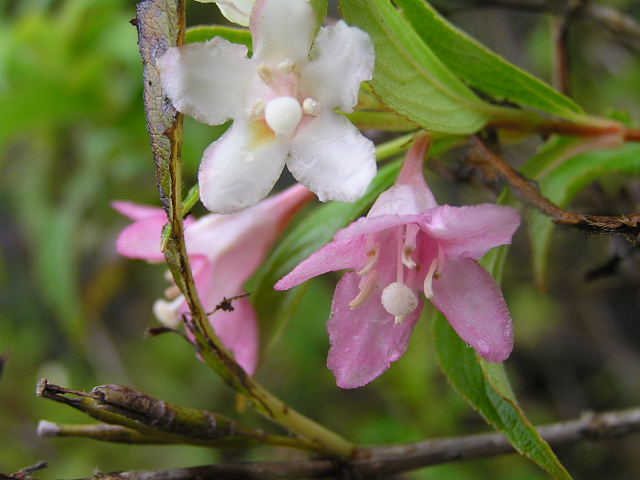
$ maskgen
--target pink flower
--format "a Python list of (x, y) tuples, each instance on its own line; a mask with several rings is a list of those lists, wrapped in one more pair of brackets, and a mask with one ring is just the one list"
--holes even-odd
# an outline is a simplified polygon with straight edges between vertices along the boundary
[[(192, 266), (195, 284), (205, 309), (210, 312), (225, 298), (243, 294), (243, 285), (258, 267), (279, 235), (298, 210), (313, 197), (311, 192), (301, 185), (296, 185), (242, 212), (231, 215), (210, 214), (197, 220), (188, 219), (185, 223), (185, 237), (187, 250)], [(117, 240), (117, 252), (124, 256), (155, 262), (164, 262), (164, 257), (160, 249), (161, 232), (168, 219), (161, 208), (143, 206), (127, 202), (113, 202), (113, 208), (135, 221), (122, 231)], [(257, 366), (259, 349), (259, 336), (255, 311), (246, 297), (233, 301), (234, 312), (218, 311), (210, 316), (210, 321), (216, 333), (246, 372), (253, 374)], [(179, 325), (182, 313), (188, 311), (185, 300), (175, 285), (165, 292), (171, 301), (160, 299), (154, 303), (154, 313), (158, 320), (167, 326), (175, 327)]]
[(364, 194), (376, 171), (374, 144), (362, 135), (346, 118), (334, 111), (352, 112), (357, 102), (360, 83), (371, 78), (374, 65), (373, 43), (366, 33), (341, 21), (317, 31), (317, 18), (311, 3), (305, 0), (257, 0), (251, 12), (250, 22), (254, 53), (247, 59), (247, 48), (217, 37), (205, 43), (195, 43), (171, 48), (157, 60), (164, 91), (178, 110), (204, 123), (217, 126), (233, 118), (233, 124), (225, 134), (205, 150), (199, 172), (199, 180), (202, 202), (213, 213), (231, 213), (255, 204), (270, 192), (286, 164), (295, 178), (315, 193), (322, 200), (354, 201)]
[(513, 341), (511, 319), (500, 290), (491, 276), (476, 260), (493, 247), (509, 243), (519, 224), (519, 216), (513, 208), (488, 204), (462, 207), (438, 206), (422, 175), (422, 160), (429, 143), (427, 136), (416, 141), (408, 155), (396, 184), (380, 195), (368, 214), (336, 234), (334, 240), (310, 256), (276, 284), (275, 289), (288, 289), (312, 277), (331, 271), (349, 269), (354, 271), (345, 274), (336, 287), (328, 327), (331, 346), (328, 357), (328, 366), (335, 374), (338, 386), (345, 388), (359, 387), (375, 379), (405, 352), (411, 333), (424, 305), (418, 295), (420, 291), (443, 313), (461, 338), (475, 348), (482, 357), (493, 362), (504, 361), (511, 352)]

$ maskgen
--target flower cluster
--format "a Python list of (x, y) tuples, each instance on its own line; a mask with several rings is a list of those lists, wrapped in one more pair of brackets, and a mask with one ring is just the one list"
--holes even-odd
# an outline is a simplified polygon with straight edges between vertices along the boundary
[[(357, 102), (360, 82), (370, 79), (374, 68), (374, 49), (368, 34), (343, 22), (319, 28), (311, 2), (303, 0), (199, 0), (216, 3), (230, 20), (251, 26), (253, 55), (247, 58), (247, 48), (217, 37), (207, 42), (171, 48), (158, 60), (163, 89), (178, 110), (212, 126), (233, 119), (232, 127), (205, 150), (199, 173), (201, 200), (214, 214), (186, 222), (185, 239), (197, 289), (207, 310), (211, 310), (226, 297), (237, 296), (293, 214), (315, 193), (322, 200), (354, 201), (363, 195), (376, 172), (374, 145), (337, 111), (351, 112)], [(355, 388), (374, 380), (404, 353), (423, 308), (421, 294), (443, 313), (461, 338), (489, 362), (501, 362), (509, 356), (513, 342), (511, 319), (499, 287), (477, 260), (493, 247), (509, 243), (521, 220), (512, 208), (487, 204), (462, 207), (438, 206), (423, 176), (423, 159), (430, 143), (428, 135), (416, 139), (395, 184), (379, 196), (368, 215), (336, 233), (334, 240), (307, 258), (274, 286), (282, 291), (328, 271), (348, 270), (336, 287), (328, 327), (331, 345), (327, 361), (340, 387)], [(242, 367), (250, 374), (256, 370), (258, 355), (258, 330), (255, 312), (246, 297), (235, 302), (233, 312), (215, 312), (210, 318), (214, 329)], [(118, 238), (118, 251), (125, 256), (157, 262), (164, 260), (158, 243), (166, 217), (162, 210), (118, 201), (113, 206), (134, 221)], [(175, 327), (187, 306), (175, 285), (153, 307), (158, 320)], [(276, 182), (285, 164), (301, 184), (261, 202)]]

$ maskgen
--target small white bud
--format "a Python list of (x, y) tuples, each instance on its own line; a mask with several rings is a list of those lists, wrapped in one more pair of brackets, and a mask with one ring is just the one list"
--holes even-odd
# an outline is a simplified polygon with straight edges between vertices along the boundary
[(309, 98), (305, 98), (302, 105), (304, 113), (309, 115), (316, 116), (321, 113), (321, 107), (319, 102), (312, 98), (308, 97)]
[(179, 312), (180, 307), (185, 302), (184, 296), (181, 295), (170, 302), (160, 299), (156, 300), (153, 305), (153, 314), (160, 323), (169, 328), (176, 328), (179, 326), (181, 318)]
[(386, 286), (382, 291), (381, 300), (382, 304), (387, 312), (397, 317), (403, 317), (414, 311), (418, 305), (418, 301), (416, 296), (409, 287), (407, 287), (404, 283), (394, 282)]
[(60, 427), (56, 424), (45, 420), (40, 420), (37, 427), (37, 433), (39, 437), (43, 438), (47, 438), (56, 437), (61, 431)]
[(287, 96), (283, 96), (272, 99), (265, 105), (265, 121), (274, 133), (281, 136), (287, 136), (293, 133), (299, 124), (302, 118), (302, 109), (299, 102), (295, 98)]

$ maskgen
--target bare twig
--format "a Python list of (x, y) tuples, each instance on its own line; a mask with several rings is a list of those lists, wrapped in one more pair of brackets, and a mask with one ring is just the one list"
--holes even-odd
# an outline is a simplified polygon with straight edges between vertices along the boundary
[[(265, 431), (245, 426), (217, 413), (183, 407), (158, 399), (129, 387), (117, 385), (104, 385), (93, 388), (91, 392), (76, 391), (48, 383), (45, 379), (40, 379), (37, 391), (39, 396), (69, 405), (108, 425), (104, 426), (60, 425), (49, 422), (41, 422), (38, 430), (41, 436), (81, 436), (106, 441), (125, 443), (168, 444), (188, 444), (220, 448), (248, 448), (261, 445), (284, 446), (317, 452), (324, 452), (316, 444), (306, 439), (269, 434)], [(113, 425), (121, 428), (105, 428)]]
[(612, 234), (622, 235), (633, 243), (638, 243), (640, 239), (640, 214), (633, 213), (628, 215), (614, 216), (602, 216), (581, 214), (570, 212), (561, 208), (542, 195), (536, 184), (522, 175), (513, 168), (500, 156), (487, 147), (478, 137), (474, 137), (474, 144), (469, 152), (468, 159), (488, 167), (507, 181), (519, 197), (553, 219), (558, 224), (574, 226), (591, 233)]
[[(457, 461), (496, 456), (515, 452), (507, 439), (499, 433), (489, 433), (466, 436), (435, 439), (410, 444), (365, 448), (360, 448), (354, 459), (342, 464), (330, 459), (316, 459), (258, 462), (242, 462), (168, 470), (101, 473), (91, 478), (102, 480), (159, 480), (256, 479), (265, 480), (270, 479), (321, 478), (348, 473), (352, 478), (363, 479), (395, 474), (429, 466)], [(543, 438), (554, 447), (583, 440), (598, 440), (620, 437), (640, 432), (640, 406), (632, 409), (597, 414), (589, 412), (576, 419), (542, 426), (537, 429)]]
[[(628, 46), (634, 48), (640, 48), (640, 24), (630, 16), (624, 14), (613, 8), (598, 4), (594, 2), (588, 2), (580, 10), (580, 16), (599, 25), (622, 40)], [(446, 7), (445, 10), (450, 12), (474, 8), (500, 8), (516, 10), (533, 13), (550, 13), (560, 15), (565, 15), (574, 9), (579, 0), (562, 1), (544, 0), (467, 0), (456, 7)]]
[(32, 478), (30, 473), (46, 468), (48, 465), (46, 461), (40, 461), (35, 464), (24, 468), (15, 473), (9, 475), (0, 473), (0, 480), (28, 480)]

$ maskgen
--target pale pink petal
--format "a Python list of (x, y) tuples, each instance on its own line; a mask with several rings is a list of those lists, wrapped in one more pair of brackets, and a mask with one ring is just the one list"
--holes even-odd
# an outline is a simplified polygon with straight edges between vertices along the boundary
[(215, 125), (223, 123), (230, 118), (236, 118), (243, 114), (248, 102), (247, 91), (257, 75), (251, 61), (246, 57), (247, 47), (243, 45), (233, 44), (219, 36), (205, 43), (194, 43), (171, 48), (157, 61), (160, 72), (163, 90), (170, 99), (177, 110), (191, 116), (204, 123)]
[(116, 245), (117, 252), (121, 255), (130, 258), (142, 259), (151, 262), (161, 262), (165, 259), (161, 249), (161, 239), (162, 229), (167, 222), (166, 215), (162, 214), (142, 219), (135, 222), (123, 230), (120, 234), (117, 240)]
[(290, 158), (287, 162), (289, 169), (296, 179), (315, 193), (321, 201), (333, 200), (352, 202), (360, 198), (365, 192), (376, 172), (375, 148), (372, 142), (366, 138), (343, 116), (330, 112), (325, 113), (301, 126), (291, 142)]
[(359, 290), (358, 285), (361, 277), (354, 273), (347, 273), (339, 282), (335, 292), (328, 327), (331, 346), (328, 356), (328, 366), (334, 373), (338, 386), (342, 388), (356, 388), (371, 382), (386, 370), (392, 362), (398, 359), (406, 350), (411, 333), (420, 315), (422, 303), (398, 325), (393, 317), (385, 310), (380, 301), (381, 288), (376, 288), (361, 306), (351, 310), (348, 304), (354, 299)]
[(202, 3), (216, 3), (218, 6), (222, 14), (231, 22), (244, 26), (248, 26), (252, 7), (254, 6), (255, 0), (195, 0)]
[(510, 207), (488, 204), (474, 206), (454, 207), (445, 205), (432, 209), (425, 214), (425, 220), (422, 227), (431, 237), (435, 238), (449, 256), (464, 256), (477, 259), (486, 253), (490, 249), (497, 246), (511, 243), (511, 238), (520, 223), (520, 218), (516, 210)]
[(413, 223), (420, 223), (423, 217), (420, 215), (383, 215), (374, 217), (363, 217), (352, 223), (348, 226), (335, 233), (335, 240), (343, 240), (364, 235), (371, 235), (384, 230)]
[(155, 207), (133, 203), (134, 202), (122, 201), (114, 201), (110, 203), (112, 207), (121, 214), (133, 220), (139, 220), (151, 217), (162, 217), (166, 220), (166, 216), (163, 209), (159, 207)]
[(250, 25), (253, 38), (253, 60), (258, 63), (276, 64), (281, 61), (287, 59), (291, 60), (295, 63), (306, 61), (309, 53), (316, 27), (316, 16), (309, 1), (273, 0), (257, 0), (251, 14)]
[(222, 262), (212, 263), (197, 257), (194, 260), (194, 280), (204, 308), (210, 314), (209, 321), (225, 347), (233, 353), (236, 360), (248, 374), (254, 374), (256, 367), (259, 353), (259, 338), (257, 321), (254, 309), (246, 298), (232, 300), (233, 312), (218, 311), (212, 313), (225, 298), (230, 298), (244, 293), (241, 285), (250, 273), (239, 264), (235, 269), (237, 258), (224, 257)]
[(257, 318), (255, 311), (249, 301), (245, 298), (233, 300), (232, 305), (234, 309), (232, 312), (219, 311), (210, 316), (210, 321), (214, 330), (221, 340), (225, 347), (232, 352), (236, 361), (248, 374), (252, 375), (256, 370), (258, 364), (259, 350), (259, 334)]
[(439, 275), (433, 281), (432, 285), (434, 296), (431, 301), (445, 316), (451, 325), (462, 339), (469, 344), (485, 359), (491, 362), (503, 362), (509, 355), (513, 346), (513, 338), (512, 321), (502, 294), (491, 275), (473, 259), (462, 257), (447, 257)]
[(287, 290), (313, 277), (329, 272), (351, 268), (358, 269), (365, 265), (367, 260), (366, 249), (366, 238), (364, 236), (330, 242), (297, 265), (295, 269), (277, 282), (274, 288), (277, 290)]
[(185, 231), (187, 249), (190, 254), (199, 253), (213, 260), (225, 253), (238, 248), (242, 248), (246, 251), (262, 252), (263, 257), (266, 253), (265, 249), (269, 248), (296, 213), (308, 202), (313, 198), (313, 194), (305, 187), (301, 185), (295, 185), (260, 202), (256, 205), (240, 212), (228, 215), (209, 214), (201, 218)]
[(352, 111), (358, 100), (358, 94), (361, 82), (371, 79), (375, 61), (373, 44), (368, 34), (358, 28), (348, 26), (342, 20), (333, 25), (321, 28), (317, 36), (311, 52), (311, 60), (302, 70), (301, 75), (302, 81), (301, 90), (304, 97), (310, 97), (319, 102), (324, 109), (331, 110), (338, 108), (348, 113)]
[(201, 200), (207, 209), (216, 213), (234, 213), (255, 204), (268, 194), (279, 177), (284, 166), (288, 145), (272, 136), (263, 137), (251, 126), (237, 120), (224, 135), (205, 150), (199, 172), (199, 179)]

